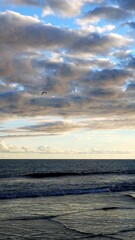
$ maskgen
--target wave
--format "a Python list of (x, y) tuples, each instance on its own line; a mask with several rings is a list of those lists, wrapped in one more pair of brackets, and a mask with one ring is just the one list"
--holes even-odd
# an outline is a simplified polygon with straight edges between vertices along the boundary
[(40, 197), (58, 196), (70, 195), (74, 195), (85, 194), (94, 193), (109, 192), (110, 190), (109, 188), (105, 187), (101, 188), (85, 189), (65, 189), (52, 191), (38, 192), (34, 193), (36, 192), (23, 192), (7, 194), (0, 194), (0, 199), (10, 199), (19, 198)]
[(73, 176), (80, 176), (78, 175), (82, 176), (83, 174), (84, 173), (79, 173), (75, 172), (71, 173), (73, 172), (52, 172), (48, 173), (34, 173), (26, 174), (25, 177), (36, 178), (43, 178), (54, 177), (58, 177)]
[(82, 176), (103, 175), (131, 175), (135, 174), (135, 169), (126, 170), (121, 170), (115, 171), (117, 170), (111, 171), (89, 171), (91, 172), (83, 171), (78, 171), (72, 172), (64, 171), (46, 172), (31, 172), (23, 174), (13, 173), (14, 172), (7, 174), (2, 172), (2, 174), (0, 174), (0, 177), (1, 179), (6, 178), (16, 178), (20, 177), (33, 178), (45, 178), (62, 177), (67, 177), (69, 176), (74, 177)]
[(24, 177), (37, 178), (44, 178), (59, 177), (74, 176), (80, 176), (95, 175), (101, 175), (105, 174), (107, 175), (111, 174), (109, 175), (116, 174), (135, 174), (135, 170), (128, 170), (126, 171), (107, 171), (97, 172), (99, 171), (95, 172), (51, 172), (45, 173), (41, 172), (33, 173), (25, 174)]
[(0, 193), (0, 199), (6, 199), (25, 198), (31, 198), (40, 197), (59, 196), (71, 195), (90, 194), (107, 193), (111, 192), (132, 191), (134, 190), (135, 192), (135, 182), (127, 183), (123, 183), (125, 182), (114, 185), (107, 186), (101, 187), (92, 188), (88, 188), (64, 189), (57, 189), (50, 191), (45, 191), (41, 190), (37, 191), (26, 191), (26, 190), (19, 192), (11, 192), (5, 193), (7, 192)]
[(135, 195), (134, 195), (131, 193), (125, 195), (133, 200), (135, 200)]

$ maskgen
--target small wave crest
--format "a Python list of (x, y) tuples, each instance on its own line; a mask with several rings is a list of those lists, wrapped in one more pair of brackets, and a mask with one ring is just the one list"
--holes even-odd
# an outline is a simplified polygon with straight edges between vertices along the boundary
[(39, 192), (29, 192), (25, 193), (23, 192), (7, 194), (0, 194), (0, 199), (11, 199), (20, 198), (41, 197), (58, 196), (70, 195), (74, 195), (85, 194), (95, 193), (110, 192), (110, 189), (108, 187), (105, 187), (101, 188), (85, 189), (65, 189), (53, 191)]
[(39, 189), (35, 191), (34, 190), (32, 191), (25, 189), (21, 191), (17, 192), (17, 191), (11, 192), (5, 193), (7, 192), (1, 192), (0, 195), (0, 199), (7, 199), (24, 198), (28, 198), (41, 197), (58, 196), (71, 195), (90, 194), (94, 194), (112, 192), (119, 192), (124, 191), (122, 192), (131, 191), (135, 191), (135, 182), (124, 182), (122, 183), (113, 184), (111, 185), (102, 187), (90, 188), (83, 188), (65, 189), (58, 189), (46, 191), (40, 190)]

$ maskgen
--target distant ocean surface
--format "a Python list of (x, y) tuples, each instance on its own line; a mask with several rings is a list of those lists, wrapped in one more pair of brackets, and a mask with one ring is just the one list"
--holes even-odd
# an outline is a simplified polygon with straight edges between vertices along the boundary
[(135, 240), (135, 160), (0, 160), (0, 235), (0, 239), (43, 239), (47, 240), (87, 239), (103, 240), (112, 239)]

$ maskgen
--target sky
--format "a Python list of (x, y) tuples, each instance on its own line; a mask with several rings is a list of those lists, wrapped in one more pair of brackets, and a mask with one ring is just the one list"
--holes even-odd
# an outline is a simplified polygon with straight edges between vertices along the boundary
[[(135, 0), (29, 0), (1, 0), (0, 3), (0, 159), (14, 158), (31, 159), (39, 158), (48, 159), (105, 159), (109, 158), (114, 159), (135, 159), (135, 75), (134, 71), (135, 67)], [(43, 90), (48, 93), (42, 95)]]

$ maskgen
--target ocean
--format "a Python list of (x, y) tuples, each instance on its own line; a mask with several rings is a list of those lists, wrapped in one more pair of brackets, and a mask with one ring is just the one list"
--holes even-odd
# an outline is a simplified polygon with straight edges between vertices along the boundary
[(114, 239), (125, 240), (135, 240), (135, 160), (0, 160), (0, 240), (22, 240), (26, 239), (33, 240), (83, 240), (87, 239), (100, 240), (110, 240)]

